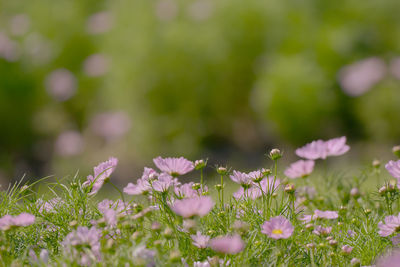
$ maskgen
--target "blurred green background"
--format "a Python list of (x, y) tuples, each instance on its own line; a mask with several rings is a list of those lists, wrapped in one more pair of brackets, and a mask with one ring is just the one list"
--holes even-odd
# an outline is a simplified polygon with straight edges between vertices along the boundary
[(346, 135), (362, 157), (367, 150), (378, 155), (380, 147), (388, 147), (400, 142), (400, 19), (400, 1), (310, 0), (246, 0), (116, 0), (112, 1), (44, 0), (27, 1), (17, 0), (0, 0), (0, 181), (19, 179), (25, 174), (30, 179), (52, 174), (59, 176), (72, 175), (78, 170), (85, 176), (93, 165), (114, 155), (120, 159), (117, 177), (128, 179), (139, 177), (143, 165), (151, 164), (151, 159), (157, 156), (184, 156), (192, 159), (209, 157), (212, 163), (240, 162), (239, 166), (251, 167), (260, 164), (267, 149), (277, 146), (291, 154), (294, 148), (314, 139)]

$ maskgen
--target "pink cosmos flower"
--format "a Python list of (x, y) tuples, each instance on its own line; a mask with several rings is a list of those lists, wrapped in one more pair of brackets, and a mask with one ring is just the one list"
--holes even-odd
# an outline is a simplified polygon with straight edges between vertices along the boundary
[(385, 166), (385, 167), (387, 170), (394, 178), (399, 179), (400, 179), (400, 160), (396, 161), (390, 160)]
[(386, 72), (386, 65), (384, 61), (380, 58), (376, 57), (370, 57), (356, 62), (349, 65), (345, 66), (340, 70), (339, 75), (339, 82), (341, 86), (343, 91), (350, 96), (356, 97), (362, 95), (368, 91), (385, 76)]
[(166, 173), (161, 173), (158, 178), (158, 180), (154, 181), (152, 184), (154, 190), (160, 192), (164, 192), (168, 191), (171, 186), (175, 186), (178, 182), (175, 178), (174, 180), (173, 177)]
[(314, 234), (319, 235), (329, 235), (331, 233), (332, 229), (332, 227), (323, 227), (319, 225), (315, 226), (315, 227), (313, 231)]
[(246, 188), (246, 190), (242, 187), (239, 188), (233, 195), (236, 199), (247, 198), (256, 199), (262, 196), (263, 192), (265, 194), (274, 192), (279, 186), (280, 184), (280, 180), (276, 179), (274, 184), (274, 178), (272, 177), (266, 177), (260, 182), (261, 188), (261, 190), (259, 186), (259, 185), (252, 182), (250, 187)]
[(64, 201), (57, 197), (57, 198), (50, 199), (49, 201), (45, 202), (41, 199), (38, 199), (37, 204), (39, 208), (39, 212), (42, 213), (43, 211), (50, 212), (54, 212), (57, 207), (64, 204)]
[(90, 128), (94, 134), (105, 139), (108, 143), (119, 139), (126, 135), (129, 131), (131, 127), (131, 119), (127, 113), (120, 111), (114, 111), (112, 112), (106, 112), (97, 114), (91, 119), (90, 124)]
[(86, 25), (88, 33), (93, 34), (101, 34), (106, 32), (111, 29), (113, 21), (112, 17), (110, 13), (106, 11), (102, 11), (94, 14), (89, 17), (87, 21), (87, 25)]
[(193, 245), (199, 248), (206, 248), (210, 239), (210, 237), (205, 235), (202, 235), (201, 232), (198, 231), (196, 234), (197, 235), (191, 235), (191, 237), (193, 241)]
[(314, 218), (330, 219), (334, 219), (338, 218), (338, 212), (334, 211), (323, 211), (316, 209), (314, 212)]
[(263, 225), (262, 224), (262, 228), (261, 232), (274, 239), (285, 239), (289, 238), (292, 234), (294, 230), (294, 228), (291, 223), (287, 219), (282, 216), (272, 217), (269, 221), (265, 221)]
[(394, 246), (398, 246), (396, 245), (400, 244), (400, 234), (397, 234), (397, 235), (391, 238), (392, 243)]
[(400, 250), (398, 249), (391, 251), (390, 254), (386, 255), (378, 260), (376, 264), (377, 267), (392, 267), (399, 266), (400, 258)]
[(35, 216), (31, 214), (25, 213), (21, 213), (21, 214), (14, 216), (10, 215), (6, 215), (1, 218), (0, 219), (0, 229), (4, 231), (9, 229), (13, 227), (25, 226), (29, 226), (35, 222)]
[(91, 195), (96, 194), (111, 175), (115, 169), (118, 163), (118, 159), (111, 157), (109, 160), (101, 163), (98, 166), (94, 167), (94, 176), (90, 175), (87, 177), (87, 181), (86, 181), (81, 185), (85, 186), (89, 186), (92, 185), (91, 192), (88, 194)]
[(314, 141), (296, 150), (296, 154), (301, 157), (311, 160), (321, 159), (325, 159), (329, 156), (338, 156), (346, 153), (350, 148), (346, 143), (346, 136), (337, 138), (331, 139), (327, 141), (320, 140)]
[(252, 184), (253, 180), (252, 179), (248, 174), (237, 171), (233, 171), (233, 173), (234, 174), (230, 175), (231, 180), (243, 186), (244, 187), (248, 187)]
[(234, 193), (233, 194), (234, 198), (239, 199), (243, 198), (247, 198), (256, 199), (262, 196), (262, 191), (258, 188), (255, 186), (251, 186), (251, 187), (245, 190), (243, 187), (241, 187)]
[(190, 182), (188, 183), (187, 183), (180, 185), (174, 187), (174, 191), (177, 196), (181, 198), (192, 198), (201, 195), (201, 189), (197, 190), (193, 189), (194, 182)]
[(55, 70), (49, 74), (46, 78), (45, 82), (45, 86), (48, 94), (56, 100), (62, 102), (67, 100), (74, 96), (76, 92), (77, 88), (77, 81), (73, 73), (66, 69), (62, 69)]
[(294, 179), (297, 178), (304, 178), (311, 174), (314, 168), (315, 162), (311, 160), (300, 160), (293, 163), (285, 170), (284, 174), (290, 178)]
[[(101, 231), (94, 227), (89, 229), (86, 227), (78, 227), (76, 231), (71, 232), (67, 235), (62, 243), (65, 249), (64, 251), (70, 256), (77, 259), (81, 265), (92, 265), (92, 254), (98, 262), (101, 258), (100, 243)], [(90, 253), (86, 252), (87, 251), (83, 252), (78, 248), (84, 246), (90, 249)]]
[(400, 230), (400, 212), (397, 216), (393, 216), (393, 215), (385, 217), (384, 223), (382, 222), (380, 222), (378, 223), (379, 233), (382, 237), (385, 237), (390, 235), (399, 230)]
[(129, 195), (139, 195), (144, 194), (149, 191), (151, 190), (151, 186), (148, 181), (147, 181), (143, 179), (138, 179), (136, 184), (130, 183), (123, 189), (123, 192)]
[(178, 158), (164, 158), (158, 157), (154, 159), (153, 160), (153, 161), (157, 167), (158, 168), (162, 171), (167, 173), (173, 176), (176, 176), (183, 175), (190, 172), (194, 169), (194, 163), (182, 157)]
[(274, 177), (270, 176), (265, 178), (260, 182), (263, 192), (264, 191), (265, 194), (269, 193), (271, 194), (277, 190), (280, 185), (280, 180), (278, 179), (277, 178), (274, 182)]
[(177, 200), (171, 205), (171, 209), (177, 214), (185, 218), (189, 218), (195, 216), (203, 217), (211, 211), (215, 204), (211, 197), (207, 196), (200, 196), (200, 197), (181, 199), (183, 200)]
[(120, 200), (114, 201), (108, 199), (104, 199), (104, 200), (98, 203), (98, 209), (101, 213), (105, 213), (108, 209), (112, 209), (116, 211), (117, 213), (125, 215), (133, 213), (132, 212), (132, 204), (131, 206), (128, 202), (124, 202)]
[(354, 248), (348, 245), (343, 245), (341, 249), (344, 254), (350, 254), (352, 251), (353, 249)]
[(237, 235), (219, 237), (211, 239), (209, 245), (214, 251), (225, 254), (236, 254), (240, 252), (244, 249), (245, 245), (243, 241), (240, 236), (236, 234)]

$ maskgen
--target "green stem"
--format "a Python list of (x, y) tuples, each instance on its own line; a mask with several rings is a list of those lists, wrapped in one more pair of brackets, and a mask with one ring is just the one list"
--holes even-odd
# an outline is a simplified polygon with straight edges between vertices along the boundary
[(120, 195), (124, 205), (125, 205), (125, 200), (123, 194), (123, 192), (115, 185), (110, 181), (108, 182), (118, 191)]
[(203, 178), (203, 169), (200, 170), (201, 174), (201, 182), (200, 180), (201, 186), (201, 192), (203, 195), (204, 190), (203, 192), (204, 185)]
[(221, 175), (221, 209), (224, 209), (224, 186), (223, 179), (223, 175)]

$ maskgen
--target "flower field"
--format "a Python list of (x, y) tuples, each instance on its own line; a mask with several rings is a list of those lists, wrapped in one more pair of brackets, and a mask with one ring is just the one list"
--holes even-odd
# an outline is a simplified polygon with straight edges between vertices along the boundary
[[(287, 166), (281, 166), (280, 160), (284, 155), (278, 148), (268, 151), (266, 165), (247, 173), (229, 166), (209, 166), (206, 159), (191, 161), (184, 158), (154, 158), (154, 167), (145, 167), (141, 178), (128, 183), (122, 190), (113, 184), (112, 172), (118, 167), (118, 159), (112, 157), (94, 168), (94, 172), (85, 178), (75, 177), (70, 181), (47, 183), (49, 195), (41, 195), (35, 191), (37, 183), (27, 184), (18, 183), (7, 188), (3, 185), (0, 197), (0, 265), (7, 266), (265, 266), (400, 266), (400, 253), (396, 248), (400, 242), (400, 194), (398, 182), (400, 178), (400, 160), (394, 159), (385, 164), (375, 160), (356, 175), (349, 177), (332, 171), (325, 167), (326, 161), (345, 154), (351, 148), (346, 143), (346, 136), (323, 141), (318, 139), (297, 149), (295, 154), (301, 159)], [(115, 200), (95, 198), (106, 182), (112, 184), (121, 196)], [(214, 168), (218, 183), (212, 187), (206, 184), (211, 179), (203, 174), (206, 168)], [(180, 177), (189, 174), (193, 182), (182, 183)], [(235, 192), (231, 193), (226, 186), (229, 181), (235, 183)], [(393, 147), (394, 156), (400, 158), (400, 147)], [(375, 186), (364, 186), (367, 179), (374, 181)], [(317, 167), (324, 171), (315, 172)]]

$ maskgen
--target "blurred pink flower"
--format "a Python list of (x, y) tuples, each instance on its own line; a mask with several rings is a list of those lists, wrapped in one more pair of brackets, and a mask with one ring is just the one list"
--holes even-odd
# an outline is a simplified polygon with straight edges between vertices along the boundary
[(180, 185), (174, 187), (174, 191), (177, 196), (181, 198), (192, 198), (200, 195), (201, 194), (201, 190), (194, 190), (193, 187), (194, 183), (192, 182), (188, 182), (190, 183), (187, 183)]
[(371, 57), (357, 62), (342, 68), (339, 73), (339, 82), (344, 92), (350, 96), (356, 97), (361, 95), (365, 93), (373, 87), (377, 83), (385, 77), (386, 71), (386, 67), (385, 62), (381, 59), (377, 57)]
[(90, 175), (88, 176), (86, 181), (81, 185), (85, 186), (89, 186), (92, 185), (91, 192), (88, 194), (91, 195), (96, 194), (111, 175), (115, 169), (118, 163), (118, 159), (111, 157), (109, 160), (101, 163), (95, 167), (94, 168), (94, 176)]
[(225, 254), (236, 254), (240, 252), (244, 249), (245, 245), (243, 241), (240, 236), (236, 234), (237, 235), (229, 236), (224, 236), (211, 239), (209, 245), (214, 251)]
[(277, 178), (274, 182), (274, 178), (273, 176), (269, 176), (265, 178), (260, 182), (262, 189), (266, 194), (269, 193), (271, 194), (277, 190), (280, 185), (280, 180), (278, 179)]
[(376, 266), (379, 267), (394, 267), (399, 266), (400, 260), (400, 250), (398, 249), (390, 251), (390, 253), (382, 257), (376, 262)]
[(400, 79), (400, 57), (396, 57), (390, 61), (390, 72), (396, 79)]
[(194, 20), (198, 21), (202, 21), (208, 19), (210, 16), (213, 10), (213, 4), (211, 1), (207, 0), (197, 0), (192, 3), (188, 6), (187, 11), (188, 15)]
[(211, 197), (207, 196), (199, 196), (201, 197), (187, 198), (181, 200), (177, 200), (171, 205), (171, 209), (177, 214), (185, 218), (189, 218), (195, 216), (197, 216), (202, 217), (206, 215), (211, 211), (215, 204)]
[(65, 101), (73, 97), (76, 92), (77, 88), (77, 81), (75, 77), (69, 70), (61, 68), (53, 71), (46, 77), (45, 82), (45, 86), (48, 93), (53, 98), (58, 101)]
[(240, 172), (241, 171), (233, 171), (233, 173), (234, 174), (230, 175), (231, 180), (243, 186), (244, 187), (248, 187), (252, 184), (253, 180), (252, 179), (248, 174)]
[(123, 192), (129, 195), (140, 195), (145, 193), (151, 190), (151, 186), (147, 180), (142, 179), (138, 179), (136, 183), (137, 184), (129, 183), (123, 190)]
[(193, 240), (193, 245), (199, 248), (206, 248), (210, 239), (210, 237), (205, 235), (202, 235), (201, 232), (197, 231), (196, 235), (191, 235), (191, 239)]
[(37, 203), (36, 201), (40, 213), (47, 212), (55, 212), (56, 208), (60, 206), (65, 204), (65, 202), (58, 197), (54, 198), (53, 198), (48, 201), (44, 202), (42, 199), (38, 199)]
[(389, 215), (391, 216), (386, 216), (384, 220), (384, 224), (382, 221), (378, 223), (378, 228), (380, 229), (378, 233), (383, 237), (386, 237), (392, 234), (400, 229), (400, 212), (397, 216)]
[(106, 113), (102, 113), (95, 115), (92, 119), (90, 123), (90, 127), (95, 134), (107, 140), (108, 141), (112, 141), (120, 138), (124, 136), (128, 132), (131, 127), (131, 121), (128, 115), (124, 112), (108, 112)]
[(113, 22), (112, 21), (112, 17), (110, 13), (106, 11), (102, 11), (94, 14), (89, 17), (87, 21), (87, 32), (91, 34), (101, 34), (106, 32), (110, 30), (112, 26)]
[(329, 235), (331, 233), (332, 229), (332, 227), (323, 227), (319, 225), (317, 225), (316, 227), (315, 225), (315, 229), (314, 227), (313, 233), (319, 236), (320, 235)]
[(128, 202), (124, 202), (120, 200), (114, 201), (108, 199), (104, 199), (104, 200), (98, 203), (98, 210), (102, 213), (104, 213), (106, 210), (111, 209), (115, 210), (117, 213), (125, 215), (132, 213), (132, 204), (131, 206)]
[(245, 190), (243, 187), (241, 187), (234, 193), (233, 194), (234, 198), (239, 199), (243, 198), (247, 198), (256, 199), (262, 196), (262, 191), (258, 188), (256, 186), (252, 186)]
[(85, 74), (91, 77), (96, 77), (104, 75), (108, 70), (108, 62), (106, 58), (101, 54), (94, 54), (85, 59), (85, 60), (83, 64), (83, 67)]
[(12, 40), (5, 34), (1, 32), (0, 33), (0, 58), (4, 58), (6, 60), (10, 62), (14, 62), (18, 60), (20, 57), (20, 49), (18, 43)]
[(353, 249), (354, 248), (348, 245), (343, 245), (341, 249), (344, 254), (350, 254), (352, 251)]
[(65, 157), (75, 156), (80, 154), (83, 152), (84, 148), (84, 143), (85, 145), (82, 135), (77, 131), (70, 130), (72, 131), (67, 131), (60, 134), (56, 140), (55, 143), (55, 152), (59, 155)]
[(70, 256), (77, 259), (81, 265), (92, 265), (91, 256), (77, 248), (84, 246), (90, 250), (91, 254), (93, 254), (98, 262), (101, 260), (100, 241), (101, 235), (101, 231), (94, 226), (90, 228), (84, 227), (78, 227), (77, 230), (71, 232), (67, 235), (62, 243), (64, 247), (64, 251)]
[(338, 218), (338, 212), (334, 211), (323, 211), (316, 209), (314, 212), (314, 218), (332, 219), (334, 219)]
[(159, 20), (160, 19), (162, 21), (169, 21), (173, 20), (176, 16), (178, 11), (178, 6), (175, 0), (158, 0), (155, 7), (155, 13)]
[(302, 178), (306, 177), (311, 174), (314, 168), (315, 162), (311, 160), (298, 160), (290, 165), (285, 171), (284, 174), (290, 178), (294, 179), (297, 178)]
[(297, 149), (296, 152), (297, 155), (303, 158), (310, 159), (308, 160), (325, 159), (329, 156), (337, 156), (345, 154), (350, 148), (346, 143), (346, 137), (345, 136), (337, 138), (327, 140), (329, 141), (317, 140), (309, 143), (302, 147)]
[(14, 216), (10, 215), (6, 215), (1, 218), (0, 219), (0, 229), (4, 231), (9, 229), (13, 227), (24, 226), (28, 226), (34, 223), (35, 221), (35, 216), (31, 214), (27, 213), (21, 213), (21, 214)]
[(390, 160), (385, 166), (385, 167), (390, 174), (395, 178), (400, 179), (400, 160), (396, 161)]
[(21, 36), (27, 33), (30, 27), (30, 21), (29, 17), (25, 14), (18, 14), (11, 18), (10, 23), (10, 31), (13, 35), (17, 36)]
[(190, 172), (194, 169), (194, 165), (193, 162), (186, 159), (182, 157), (178, 158), (169, 158), (171, 157), (165, 158), (158, 157), (154, 159), (153, 160), (154, 164), (162, 171), (167, 173), (173, 176), (177, 176), (186, 174), (186, 173)]
[(289, 238), (292, 234), (294, 230), (294, 228), (291, 223), (287, 219), (282, 216), (272, 217), (269, 221), (265, 221), (263, 225), (262, 224), (262, 228), (261, 232), (274, 239), (285, 239)]

